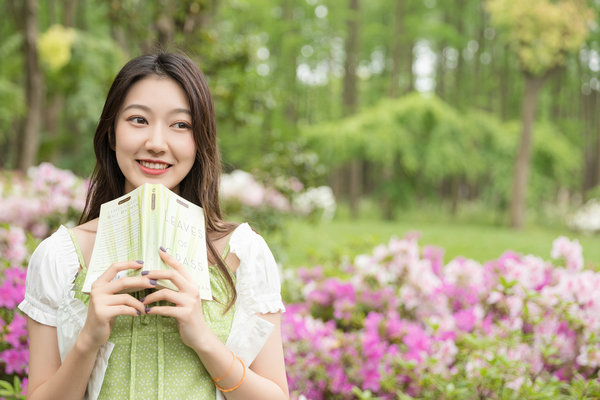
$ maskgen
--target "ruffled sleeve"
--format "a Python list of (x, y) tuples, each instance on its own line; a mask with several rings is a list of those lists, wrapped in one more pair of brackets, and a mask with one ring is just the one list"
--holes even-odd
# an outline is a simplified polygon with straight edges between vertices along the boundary
[(27, 271), (25, 297), (18, 307), (23, 312), (37, 322), (51, 326), (57, 326), (57, 311), (63, 297), (64, 292), (79, 269), (79, 264), (77, 254), (66, 228), (62, 225), (54, 234), (42, 241), (31, 256)]
[(248, 224), (244, 222), (233, 233), (230, 240), (230, 250), (240, 259), (240, 264), (236, 272), (237, 283), (236, 288), (240, 305), (254, 313), (272, 313), (286, 311), (281, 296), (281, 286), (278, 267), (273, 255), (264, 239), (260, 235), (253, 231)]
[[(273, 324), (258, 316), (258, 314), (284, 312), (285, 308), (281, 296), (281, 286), (278, 266), (268, 246), (262, 237), (251, 229), (249, 224), (245, 223), (238, 226), (231, 236), (229, 243), (230, 249), (239, 259), (240, 263), (236, 271), (236, 285), (237, 297), (231, 330), (225, 345), (244, 361), (245, 365), (250, 366), (265, 344), (273, 330)], [(225, 396), (216, 388), (216, 400), (223, 400)]]

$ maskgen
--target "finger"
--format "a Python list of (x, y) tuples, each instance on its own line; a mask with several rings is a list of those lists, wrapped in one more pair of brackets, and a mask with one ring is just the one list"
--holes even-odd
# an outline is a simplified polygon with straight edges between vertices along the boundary
[(186, 268), (180, 263), (161, 246), (159, 249), (159, 254), (161, 258), (164, 262), (170, 266), (175, 270), (181, 274), (188, 280), (192, 280)]
[(114, 317), (120, 315), (137, 316), (145, 312), (146, 311), (142, 309), (141, 311), (134, 307), (132, 307), (125, 305), (119, 305), (117, 306), (113, 306), (109, 307), (109, 311), (110, 317)]
[(130, 269), (140, 269), (143, 265), (143, 261), (126, 261), (124, 262), (120, 262), (114, 263), (105, 271), (98, 277), (97, 281), (104, 282), (108, 283), (114, 279), (118, 272), (124, 271)]
[(158, 302), (159, 301), (168, 301), (174, 304), (179, 305), (183, 305), (189, 297), (181, 292), (176, 292), (172, 290), (168, 289), (162, 289), (157, 291), (150, 294), (143, 299), (143, 304), (146, 305)]
[(171, 317), (179, 320), (183, 317), (184, 313), (184, 308), (180, 307), (168, 306), (154, 306), (152, 307), (146, 307), (146, 314), (152, 314), (161, 315), (167, 317)]
[(106, 290), (111, 293), (115, 294), (121, 292), (125, 292), (144, 289), (149, 288), (156, 288), (156, 280), (152, 279), (147, 276), (141, 276), (139, 277), (128, 277), (115, 280), (106, 285)]
[(145, 304), (139, 300), (128, 294), (118, 294), (114, 295), (107, 296), (107, 306), (116, 306), (125, 305), (133, 308), (137, 310), (141, 313), (145, 312)]
[(184, 292), (197, 292), (198, 288), (194, 281), (190, 279), (187, 279), (183, 276), (177, 271), (171, 270), (153, 270), (149, 271), (146, 277), (155, 280), (169, 280), (177, 287), (179, 291)]

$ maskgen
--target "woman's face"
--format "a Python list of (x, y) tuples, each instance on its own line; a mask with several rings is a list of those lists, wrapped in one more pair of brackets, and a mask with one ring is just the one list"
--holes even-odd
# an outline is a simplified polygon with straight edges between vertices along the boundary
[(192, 168), (195, 159), (196, 149), (192, 128), (192, 115), (185, 93), (178, 83), (169, 78), (148, 75), (131, 86), (122, 105), (116, 120), (115, 149), (117, 162), (125, 178), (125, 194), (145, 183), (161, 183), (178, 194), (180, 183)]

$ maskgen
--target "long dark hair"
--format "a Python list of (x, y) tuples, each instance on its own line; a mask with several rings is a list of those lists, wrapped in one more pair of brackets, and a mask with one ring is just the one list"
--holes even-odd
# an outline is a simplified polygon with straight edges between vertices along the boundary
[(209, 238), (213, 239), (226, 236), (238, 225), (225, 222), (222, 218), (219, 202), (219, 185), (221, 170), (220, 154), (217, 143), (217, 133), (214, 108), (209, 88), (199, 67), (186, 56), (172, 53), (159, 53), (157, 54), (140, 56), (128, 62), (117, 75), (109, 91), (94, 137), (94, 147), (96, 158), (96, 165), (92, 174), (84, 210), (80, 219), (81, 224), (98, 217), (101, 204), (114, 199), (124, 194), (125, 178), (117, 163), (115, 151), (115, 121), (127, 93), (133, 84), (145, 77), (150, 76), (168, 77), (177, 82), (186, 94), (192, 115), (192, 127), (196, 150), (195, 161), (189, 173), (179, 184), (180, 195), (189, 201), (201, 206), (205, 212), (207, 247), (211, 258), (215, 260), (220, 273), (230, 290), (231, 295), (227, 306), (227, 310), (234, 304), (236, 297), (235, 285), (228, 269)]

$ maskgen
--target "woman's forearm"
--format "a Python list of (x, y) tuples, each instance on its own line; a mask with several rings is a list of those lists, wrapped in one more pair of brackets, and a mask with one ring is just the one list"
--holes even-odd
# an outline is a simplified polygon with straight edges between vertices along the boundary
[(281, 387), (273, 381), (260, 375), (245, 365), (214, 335), (210, 335), (204, 341), (203, 346), (195, 350), (203, 364), (212, 377), (222, 378), (216, 384), (223, 389), (230, 389), (238, 386), (234, 391), (222, 393), (229, 400), (255, 399), (274, 400), (285, 400), (289, 399), (289, 395), (283, 391)]
[(94, 350), (84, 342), (80, 336), (69, 353), (64, 361), (56, 371), (42, 383), (29, 391), (27, 398), (31, 400), (59, 399), (64, 400), (79, 400), (83, 399), (95, 362), (98, 350)]

